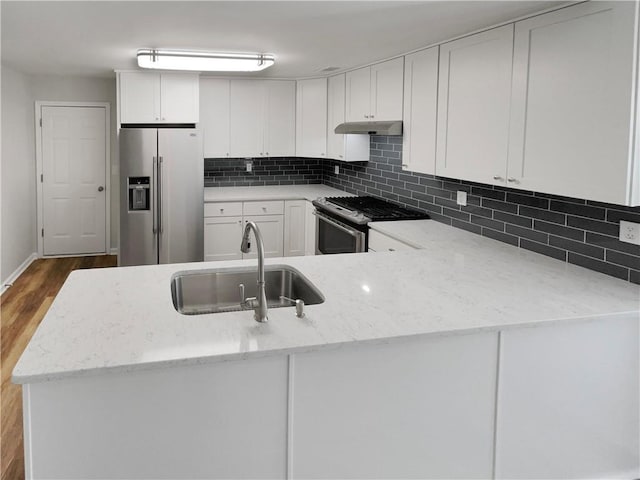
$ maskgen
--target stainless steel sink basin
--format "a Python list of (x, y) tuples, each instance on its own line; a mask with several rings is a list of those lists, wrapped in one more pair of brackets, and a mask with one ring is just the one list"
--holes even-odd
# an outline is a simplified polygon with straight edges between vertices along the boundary
[[(186, 271), (174, 274), (171, 281), (171, 289), (174, 308), (181, 314), (190, 315), (238, 311), (242, 310), (240, 305), (241, 297), (239, 285), (243, 283), (245, 290), (245, 297), (255, 297), (257, 292), (257, 267), (248, 267)], [(297, 270), (289, 266), (283, 265), (271, 265), (265, 267), (265, 283), (268, 308), (289, 307), (295, 304), (287, 299), (302, 299), (306, 305), (320, 304), (324, 302), (324, 296), (312, 283)]]

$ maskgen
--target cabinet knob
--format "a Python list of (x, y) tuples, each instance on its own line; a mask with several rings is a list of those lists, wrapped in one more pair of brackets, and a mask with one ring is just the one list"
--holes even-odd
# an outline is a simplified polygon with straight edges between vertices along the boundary
[(269, 152), (266, 152), (266, 156), (270, 155), (269, 154)]
[(498, 175), (494, 175), (493, 178), (495, 180), (504, 180), (503, 177), (502, 177)]
[(408, 167), (408, 164), (404, 164), (403, 162), (402, 167)]
[(159, 117), (155, 117), (155, 120), (159, 120)]
[(326, 154), (324, 153), (320, 153), (321, 156), (324, 156)]
[(229, 153), (226, 153), (226, 156), (229, 157)]
[(340, 158), (343, 158), (343, 155), (339, 155)]
[(510, 183), (512, 183), (519, 184), (520, 182), (515, 178), (511, 177), (506, 180)]
[(224, 212), (224, 208), (220, 208), (220, 211), (221, 213)]
[(369, 116), (368, 115), (364, 115), (365, 118), (369, 118)]
[(162, 117), (162, 121), (165, 121), (166, 120), (165, 117)]
[(370, 118), (374, 118), (374, 115), (370, 115)]

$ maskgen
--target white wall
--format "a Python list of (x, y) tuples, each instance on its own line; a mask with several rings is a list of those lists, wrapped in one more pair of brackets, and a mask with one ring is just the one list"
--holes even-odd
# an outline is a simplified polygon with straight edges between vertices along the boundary
[(110, 79), (83, 77), (49, 76), (32, 76), (31, 80), (33, 101), (69, 101), (106, 102), (110, 103), (111, 117), (110, 123), (111, 133), (111, 220), (111, 248), (117, 248), (119, 236), (119, 190), (118, 157), (116, 123), (116, 82), (114, 73), (114, 78)]
[(1, 97), (2, 135), (1, 158), (2, 163), (1, 194), (1, 227), (0, 280), (4, 283), (29, 256), (37, 251), (36, 220), (35, 155), (34, 110), (29, 77), (2, 65)]

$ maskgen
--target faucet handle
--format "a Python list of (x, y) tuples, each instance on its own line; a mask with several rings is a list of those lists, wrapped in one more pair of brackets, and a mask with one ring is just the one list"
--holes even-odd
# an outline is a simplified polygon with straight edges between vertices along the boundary
[(241, 306), (244, 306), (245, 302), (246, 302), (245, 297), (245, 288), (244, 284), (240, 283), (238, 287), (239, 287), (240, 303)]

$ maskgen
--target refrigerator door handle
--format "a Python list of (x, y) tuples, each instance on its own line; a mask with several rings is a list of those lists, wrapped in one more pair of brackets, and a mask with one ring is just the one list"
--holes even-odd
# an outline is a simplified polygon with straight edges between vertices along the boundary
[(153, 157), (152, 182), (152, 189), (153, 187), (152, 196), (152, 202), (153, 216), (152, 214), (153, 222), (153, 228), (152, 226), (154, 236), (158, 233), (157, 216), (157, 203), (158, 205), (157, 196), (157, 192), (158, 184), (157, 180), (158, 176), (158, 160), (156, 156)]
[(157, 193), (158, 191), (157, 202), (157, 218), (158, 230), (159, 234), (163, 234), (162, 213), (163, 189), (163, 157), (159, 155), (158, 160), (158, 168), (157, 166), (158, 174), (158, 186)]

